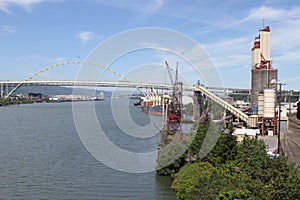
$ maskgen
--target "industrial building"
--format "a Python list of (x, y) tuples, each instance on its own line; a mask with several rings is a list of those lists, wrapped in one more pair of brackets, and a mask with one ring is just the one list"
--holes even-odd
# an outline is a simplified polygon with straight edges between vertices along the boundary
[(253, 110), (257, 110), (257, 117), (259, 125), (262, 135), (269, 134), (271, 132), (272, 135), (277, 134), (277, 115), (276, 110), (277, 98), (278, 70), (273, 68), (272, 63), (270, 49), (270, 28), (271, 27), (267, 26), (259, 30), (259, 35), (255, 39), (252, 50), (252, 58), (251, 81), (251, 103)]
[(259, 35), (255, 39), (254, 44), (252, 50), (252, 58), (251, 81), (251, 106), (258, 106), (259, 96), (263, 94), (265, 89), (272, 89), (276, 90), (277, 86), (278, 74), (278, 70), (273, 68), (272, 63), (270, 49), (270, 30), (269, 25), (259, 31)]

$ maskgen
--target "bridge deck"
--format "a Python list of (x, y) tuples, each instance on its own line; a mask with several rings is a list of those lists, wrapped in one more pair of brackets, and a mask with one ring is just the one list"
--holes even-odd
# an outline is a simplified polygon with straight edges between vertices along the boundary
[[(61, 86), (85, 86), (106, 87), (111, 87), (134, 88), (155, 88), (167, 90), (172, 90), (173, 88), (172, 84), (152, 83), (139, 82), (121, 81), (105, 81), (83, 80), (24, 80), (20, 81), (16, 80), (15, 81), (11, 80), (4, 81), (0, 81), (1, 87), (4, 85), (10, 85), (15, 87), (8, 93), (7, 97), (14, 93), (17, 89), (23, 85), (31, 85), (48, 86), (52, 85)], [(190, 86), (188, 85), (184, 85), (183, 88), (184, 91), (200, 91), (212, 100), (220, 105), (247, 123), (249, 118), (247, 115), (237, 108), (236, 108), (229, 103), (225, 101), (221, 98), (209, 91), (209, 89), (201, 85)], [(213, 87), (213, 89), (220, 89), (227, 92), (230, 88), (221, 88)], [(233, 90), (235, 89), (230, 89)]]

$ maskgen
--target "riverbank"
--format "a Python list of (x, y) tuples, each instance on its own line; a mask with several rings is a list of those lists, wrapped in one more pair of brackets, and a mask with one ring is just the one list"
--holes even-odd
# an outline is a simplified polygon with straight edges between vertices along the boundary
[(18, 100), (4, 99), (0, 99), (0, 106), (4, 106), (17, 105), (25, 104), (42, 103), (59, 103), (66, 102), (83, 101), (104, 101), (104, 98), (89, 98), (87, 99), (56, 99), (58, 100), (44, 99), (34, 100), (28, 99)]
[(36, 101), (30, 100), (25, 100), (17, 101), (13, 101), (9, 99), (0, 99), (0, 106), (5, 106), (14, 105), (27, 104), (31, 104), (35, 102)]

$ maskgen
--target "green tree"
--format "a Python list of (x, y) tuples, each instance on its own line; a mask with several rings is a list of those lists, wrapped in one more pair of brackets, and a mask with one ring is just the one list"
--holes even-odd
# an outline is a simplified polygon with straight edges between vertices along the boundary
[[(179, 199), (222, 199), (226, 200), (233, 199), (268, 200), (289, 200), (300, 199), (300, 169), (293, 164), (288, 163), (286, 157), (282, 157), (271, 159), (266, 152), (266, 146), (264, 142), (259, 140), (246, 137), (244, 141), (228, 156), (228, 153), (224, 154), (220, 149), (225, 149), (223, 143), (231, 143), (231, 140), (225, 140), (229, 136), (222, 135), (214, 148), (208, 156), (206, 162), (202, 159), (195, 163), (186, 165), (180, 169), (179, 173), (174, 175), (174, 180), (173, 187), (177, 192)], [(216, 157), (223, 157), (225, 162), (211, 162)]]
[(157, 162), (156, 170), (157, 174), (162, 175), (171, 175), (177, 173), (184, 164), (184, 155), (187, 148), (187, 142), (182, 141), (180, 142), (174, 141), (169, 144), (161, 149), (159, 152)]
[(245, 180), (246, 176), (241, 176), (237, 174), (223, 173), (225, 172), (215, 168), (215, 171), (207, 176), (203, 176), (199, 178), (192, 188), (192, 190), (185, 195), (186, 199), (191, 200), (197, 200), (201, 199), (206, 200), (225, 199), (229, 200), (230, 199), (248, 199), (253, 200), (260, 199), (255, 196), (247, 187)]
[(264, 171), (270, 167), (271, 163), (271, 161), (268, 154), (267, 153), (266, 149), (266, 145), (263, 140), (258, 140), (253, 138), (245, 137), (245, 138), (239, 146), (238, 145), (236, 159), (241, 170), (242, 171), (244, 172), (252, 178), (264, 179), (265, 174), (266, 175)]
[(234, 159), (236, 155), (237, 148), (237, 144), (236, 137), (234, 136), (230, 133), (222, 133), (218, 135), (218, 139), (217, 142), (204, 160), (205, 161), (207, 161), (211, 163), (215, 166), (226, 163), (227, 162)]
[(198, 181), (201, 178), (207, 177), (209, 176), (216, 171), (212, 165), (207, 162), (197, 162), (195, 163), (190, 163), (184, 166), (179, 172), (173, 176), (174, 178), (173, 185), (172, 183), (172, 188), (176, 190), (176, 192), (177, 196), (181, 199), (186, 199), (186, 194), (190, 193), (192, 190), (194, 186)]
[[(195, 128), (196, 128), (196, 132), (191, 132), (192, 134), (193, 140), (190, 146), (189, 145), (188, 153), (192, 155), (198, 155), (202, 145), (204, 139), (209, 128), (209, 126), (211, 122), (211, 120), (206, 120), (203, 122), (199, 122)], [(194, 134), (196, 135), (193, 135)]]
[(265, 170), (264, 183), (268, 189), (267, 191), (268, 195), (269, 193), (270, 199), (276, 200), (293, 199), (300, 199), (300, 169), (294, 164), (288, 163), (287, 161), (287, 157), (281, 157), (272, 159), (271, 164), (269, 168)]

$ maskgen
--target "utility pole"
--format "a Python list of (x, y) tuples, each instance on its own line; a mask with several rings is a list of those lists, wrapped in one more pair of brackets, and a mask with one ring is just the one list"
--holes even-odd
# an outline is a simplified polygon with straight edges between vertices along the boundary
[(293, 94), (293, 90), (290, 90), (289, 101), (289, 116), (291, 116), (291, 99)]
[(278, 114), (279, 112), (278, 121), (278, 135), (277, 133), (278, 139), (278, 154), (282, 153), (281, 152), (280, 150), (281, 144), (280, 136), (281, 130), (281, 102), (282, 90), (282, 86), (287, 85), (283, 83), (278, 83), (279, 87), (279, 99), (278, 97), (279, 105), (279, 110)]

